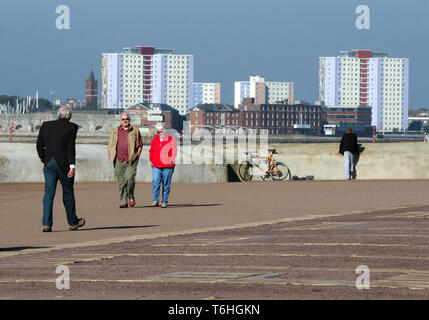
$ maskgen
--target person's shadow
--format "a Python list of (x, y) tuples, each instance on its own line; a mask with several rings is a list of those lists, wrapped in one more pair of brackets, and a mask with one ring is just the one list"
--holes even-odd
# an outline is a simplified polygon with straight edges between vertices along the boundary
[(351, 176), (352, 179), (356, 179), (357, 175), (357, 172), (356, 167), (360, 157), (360, 155), (359, 154), (354, 156), (353, 167), (354, 171), (353, 169)]
[(84, 228), (80, 229), (80, 231), (84, 231), (101, 230), (107, 230), (126, 229), (134, 229), (143, 228), (156, 227), (160, 225), (144, 225), (142, 226), (116, 226), (100, 227), (88, 228)]
[[(223, 204), (218, 204), (219, 203), (215, 204), (168, 204), (168, 207), (171, 208), (178, 207), (176, 208), (185, 207), (207, 207), (216, 206), (220, 206)], [(134, 208), (154, 208), (153, 206), (149, 205), (145, 206), (137, 206)]]
[[(86, 228), (84, 227), (79, 229), (79, 232), (84, 231), (104, 230), (108, 230), (127, 229), (134, 229), (143, 228), (156, 227), (160, 225), (147, 225), (137, 226), (131, 225), (133, 226), (110, 226), (102, 227)], [(65, 229), (63, 230), (52, 231), (52, 233), (59, 232), (68, 232), (70, 231)]]
[(353, 166), (352, 179), (356, 179), (357, 175), (357, 169), (356, 171), (357, 163), (358, 163), (360, 158), (360, 154), (365, 150), (365, 146), (364, 148), (361, 144), (358, 144), (358, 154), (354, 156)]
[(10, 252), (26, 250), (33, 249), (38, 249), (51, 248), (48, 246), (22, 246), (18, 247), (10, 247), (0, 248), (0, 252)]

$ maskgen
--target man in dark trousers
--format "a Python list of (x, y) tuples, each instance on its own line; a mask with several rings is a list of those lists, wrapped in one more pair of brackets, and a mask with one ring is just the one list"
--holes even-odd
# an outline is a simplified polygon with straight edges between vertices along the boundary
[(345, 176), (347, 180), (351, 180), (354, 175), (355, 168), (355, 164), (357, 163), (356, 159), (359, 155), (359, 150), (357, 140), (357, 134), (353, 133), (351, 128), (348, 128), (342, 138), (340, 143), (339, 150), (338, 154), (342, 154), (344, 157), (344, 170)]
[(40, 158), (44, 165), (43, 169), (45, 180), (45, 194), (43, 200), (43, 217), (42, 222), (43, 228), (43, 232), (52, 232), (53, 216), (52, 212), (54, 199), (58, 180), (61, 182), (63, 193), (63, 200), (70, 230), (76, 230), (85, 225), (85, 219), (76, 217), (76, 210), (74, 192), (75, 158), (75, 143), (78, 127), (75, 123), (70, 122), (71, 115), (71, 111), (69, 107), (61, 107), (58, 112), (58, 120), (44, 122), (40, 128), (37, 140), (37, 151)]

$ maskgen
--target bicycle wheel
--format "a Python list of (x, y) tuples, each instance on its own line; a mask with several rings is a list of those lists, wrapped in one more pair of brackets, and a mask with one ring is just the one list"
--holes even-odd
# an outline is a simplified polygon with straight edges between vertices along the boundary
[[(289, 169), (286, 164), (285, 164), (281, 162), (276, 162), (277, 167), (278, 171), (270, 173), (273, 180), (283, 180), (287, 178), (289, 179), (291, 178), (291, 174)], [(275, 169), (274, 165), (270, 165), (270, 170), (275, 170)]]
[(238, 169), (239, 176), (242, 181), (250, 181), (252, 178), (252, 165), (247, 161), (242, 163), (239, 166), (239, 171)]

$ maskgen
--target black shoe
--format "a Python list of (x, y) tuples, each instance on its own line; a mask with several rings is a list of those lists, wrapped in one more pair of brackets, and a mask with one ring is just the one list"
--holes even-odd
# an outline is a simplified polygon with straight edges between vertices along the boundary
[(83, 227), (85, 224), (85, 220), (84, 218), (80, 218), (78, 221), (78, 224), (69, 227), (69, 230), (72, 231), (78, 230), (78, 228)]
[(118, 207), (120, 208), (128, 208), (128, 204), (123, 204)]
[(45, 232), (52, 232), (52, 227), (47, 226), (43, 226), (43, 227), (42, 231)]

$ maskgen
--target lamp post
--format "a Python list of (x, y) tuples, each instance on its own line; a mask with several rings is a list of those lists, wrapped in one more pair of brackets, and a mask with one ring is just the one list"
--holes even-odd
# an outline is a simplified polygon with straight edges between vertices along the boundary
[(51, 90), (50, 93), (51, 98), (51, 102), (54, 109), (54, 94), (55, 92)]

